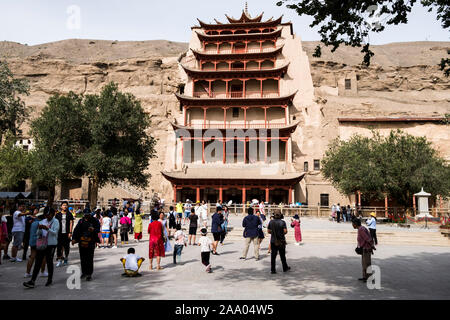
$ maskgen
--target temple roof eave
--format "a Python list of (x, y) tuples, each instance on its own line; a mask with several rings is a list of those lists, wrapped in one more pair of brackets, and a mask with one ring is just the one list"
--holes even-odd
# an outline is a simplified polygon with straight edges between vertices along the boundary
[(212, 59), (229, 57), (235, 59), (245, 58), (266, 57), (279, 54), (283, 50), (284, 46), (284, 44), (283, 44), (271, 51), (256, 52), (242, 53), (205, 53), (191, 48), (191, 50), (196, 58), (199, 59), (199, 58), (206, 59)]
[(287, 104), (288, 102), (293, 100), (295, 96), (298, 92), (298, 90), (293, 93), (289, 95), (279, 97), (247, 98), (198, 98), (182, 95), (175, 93), (178, 100), (182, 103), (188, 106), (191, 105), (193, 106), (197, 104), (200, 105), (214, 104), (215, 105), (264, 105), (268, 106), (273, 105), (280, 105)]
[(223, 24), (216, 20), (216, 24), (209, 24), (204, 22), (199, 19), (197, 19), (199, 23), (201, 28), (208, 30), (212, 30), (219, 29), (224, 30), (224, 29), (247, 28), (254, 28), (265, 27), (276, 26), (280, 24), (281, 24), (283, 16), (280, 16), (278, 19), (274, 20), (272, 18), (266, 21), (254, 22), (239, 22)]
[(198, 37), (201, 41), (208, 41), (221, 40), (219, 41), (228, 40), (233, 40), (241, 38), (246, 39), (260, 39), (262, 40), (281, 36), (282, 29), (280, 28), (272, 32), (264, 33), (235, 34), (217, 35), (209, 35), (195, 31)]
[(189, 75), (214, 75), (223, 74), (227, 76), (235, 74), (254, 74), (260, 76), (264, 74), (272, 74), (285, 73), (290, 64), (290, 61), (282, 66), (271, 69), (261, 69), (239, 70), (202, 70), (194, 69), (190, 68), (183, 64), (181, 65), (185, 72)]
[[(278, 130), (281, 134), (285, 133), (289, 133), (292, 134), (300, 123), (300, 121), (298, 121), (294, 123), (283, 127), (275, 128), (257, 128), (254, 130), (262, 130), (262, 129), (270, 131), (273, 130)], [(178, 129), (190, 131), (199, 130), (205, 131), (206, 130), (211, 130), (209, 129), (224, 131), (229, 130), (231, 129), (219, 128), (213, 128), (199, 129), (192, 127), (184, 126), (171, 122), (172, 127), (174, 130), (178, 130)], [(245, 130), (247, 130), (244, 128), (239, 128)], [(232, 128), (235, 129), (240, 129), (238, 128)]]

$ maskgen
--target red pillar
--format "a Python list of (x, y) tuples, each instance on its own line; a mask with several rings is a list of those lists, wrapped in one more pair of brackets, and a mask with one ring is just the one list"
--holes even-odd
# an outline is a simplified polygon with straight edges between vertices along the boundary
[(242, 204), (245, 204), (246, 202), (246, 189), (244, 186), (242, 189)]
[(264, 109), (265, 123), (265, 128), (267, 128), (267, 107), (263, 107)]
[(358, 191), (358, 206), (361, 206), (361, 193), (362, 192)]
[(226, 161), (226, 139), (223, 139), (223, 162), (225, 165)]
[(173, 195), (174, 203), (178, 202), (177, 201), (177, 189), (175, 184), (173, 187)]
[(243, 98), (246, 98), (246, 80), (243, 80)]
[(212, 92), (211, 86), (212, 88), (212, 80), (210, 80), (208, 81), (209, 85), (209, 97), (212, 98), (212, 93), (211, 90)]
[(388, 217), (388, 198), (386, 194), (385, 197), (385, 217)]
[(285, 108), (285, 125), (289, 124), (288, 123), (288, 107), (287, 106), (283, 107)]
[(223, 188), (221, 187), (219, 187), (219, 199), (222, 203), (223, 199)]
[(248, 163), (246, 161), (247, 148), (246, 145), (247, 140), (246, 142), (246, 138), (244, 138), (244, 164)]
[(416, 204), (415, 197), (413, 194), (413, 210), (415, 216), (416, 210)]
[(225, 80), (226, 84), (226, 96), (228, 99), (229, 95), (229, 91), (228, 93), (229, 89), (228, 90), (229, 85), (228, 87), (229, 80)]
[(224, 112), (224, 127), (226, 130), (226, 118), (227, 108), (223, 108)]
[(263, 81), (261, 78), (260, 83), (260, 94), (262, 98), (263, 96)]
[(183, 137), (180, 137), (181, 145), (181, 160), (183, 164), (184, 154), (184, 146)]
[(205, 143), (204, 139), (202, 139), (202, 162), (204, 165), (205, 161), (205, 156), (204, 152), (205, 146), (204, 142)]
[(244, 109), (244, 128), (247, 128), (247, 126), (246, 113), (247, 107), (242, 108)]
[(269, 189), (270, 188), (266, 187), (265, 192), (265, 202), (269, 203)]
[(202, 108), (204, 109), (204, 117), (203, 128), (206, 128), (206, 112), (207, 108), (206, 107)]
[(200, 201), (200, 189), (198, 186), (196, 189), (196, 201)]

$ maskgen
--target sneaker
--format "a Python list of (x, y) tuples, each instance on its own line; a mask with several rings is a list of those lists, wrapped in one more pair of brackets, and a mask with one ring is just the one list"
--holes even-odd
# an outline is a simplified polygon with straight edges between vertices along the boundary
[(43, 273), (41, 272), (40, 276), (43, 277), (48, 277), (48, 272), (44, 271)]
[(210, 272), (211, 268), (211, 264), (209, 264), (206, 268), (206, 272)]
[(27, 281), (29, 282), (24, 282), (23, 285), (28, 288), (34, 288), (35, 286), (33, 281)]
[(32, 274), (30, 273), (25, 273), (24, 278), (31, 278), (32, 276)]
[(87, 276), (86, 279), (86, 281), (91, 281), (92, 280), (92, 276)]
[(113, 246), (114, 249), (117, 249), (117, 246)]
[(63, 265), (66, 266), (68, 265), (68, 259), (64, 259)]
[(292, 269), (289, 267), (288, 267), (284, 270), (282, 271), (284, 272), (286, 272)]
[(59, 259), (56, 265), (56, 267), (61, 267), (62, 263), (61, 259), (60, 261)]
[(23, 260), (19, 258), (16, 258), (16, 262), (22, 262)]
[(243, 257), (238, 258), (244, 260), (247, 258)]
[(51, 285), (52, 284), (52, 280), (48, 280), (45, 285), (47, 287)]

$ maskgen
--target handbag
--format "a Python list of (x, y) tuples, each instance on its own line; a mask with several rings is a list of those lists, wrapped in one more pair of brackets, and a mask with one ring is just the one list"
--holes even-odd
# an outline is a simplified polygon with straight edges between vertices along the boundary
[[(48, 235), (49, 235), (48, 231), (45, 237), (42, 234), (42, 230), (40, 230), (40, 234), (37, 239), (36, 242), (36, 249), (39, 250), (44, 250), (47, 248), (48, 244)], [(48, 227), (50, 229), (53, 223), (53, 221)]]
[(356, 246), (355, 251), (358, 255), (362, 255), (363, 253), (363, 248), (359, 247), (357, 247)]

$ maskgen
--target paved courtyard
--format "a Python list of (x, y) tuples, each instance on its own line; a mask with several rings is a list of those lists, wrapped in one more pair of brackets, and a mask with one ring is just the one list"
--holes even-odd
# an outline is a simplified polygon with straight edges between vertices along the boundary
[[(66, 272), (67, 267), (55, 268), (54, 285), (46, 289), (44, 278), (38, 278), (35, 289), (26, 289), (22, 285), (26, 262), (14, 263), (6, 261), (0, 266), (0, 299), (178, 299), (221, 299), (225, 300), (248, 299), (274, 299), (278, 300), (309, 299), (450, 299), (450, 247), (407, 246), (380, 244), (373, 258), (373, 264), (379, 266), (381, 271), (381, 289), (368, 289), (366, 284), (357, 280), (361, 275), (360, 257), (354, 253), (355, 244), (330, 244), (306, 243), (300, 247), (289, 243), (287, 250), (288, 263), (292, 269), (287, 273), (281, 272), (281, 264), (278, 258), (278, 273), (274, 275), (270, 274), (270, 257), (267, 253), (268, 238), (262, 244), (260, 261), (254, 261), (251, 247), (246, 261), (239, 260), (244, 241), (229, 241), (219, 248), (220, 256), (212, 256), (213, 274), (206, 274), (201, 263), (199, 247), (189, 246), (183, 250), (182, 264), (174, 266), (170, 254), (162, 260), (163, 271), (148, 271), (148, 259), (143, 265), (141, 278), (121, 278), (122, 269), (119, 259), (125, 254), (128, 247), (135, 247), (138, 254), (148, 258), (148, 243), (130, 244), (118, 249), (97, 249), (95, 255), (95, 268), (92, 282), (81, 281), (81, 290), (67, 288), (66, 282), (69, 276)], [(307, 233), (310, 228), (352, 228), (349, 224), (338, 226), (325, 220), (305, 219), (303, 232)], [(79, 265), (78, 249), (73, 247), (70, 257), (70, 264)], [(233, 221), (237, 226), (241, 219), (236, 217)]]

